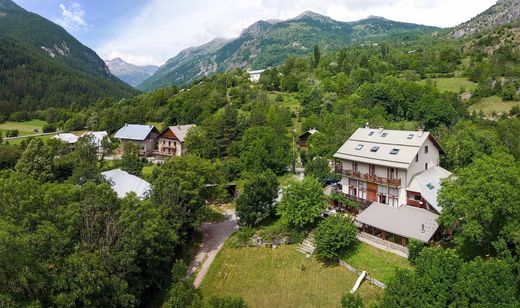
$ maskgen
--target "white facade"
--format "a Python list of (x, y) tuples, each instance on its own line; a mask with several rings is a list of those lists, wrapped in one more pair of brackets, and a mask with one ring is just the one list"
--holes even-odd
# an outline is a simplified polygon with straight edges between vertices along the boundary
[(265, 70), (256, 70), (252, 71), (248, 71), (248, 72), (250, 76), (250, 81), (255, 83), (258, 82), (259, 82), (261, 75)]
[[(416, 206), (422, 206), (421, 201), (410, 202), (408, 198), (416, 195), (408, 193), (408, 188), (413, 179), (418, 175), (431, 168), (438, 166), (442, 150), (428, 132), (416, 131), (403, 131), (379, 129), (372, 129), (367, 127), (358, 129), (338, 151), (334, 156), (337, 160), (336, 171), (342, 174), (342, 192), (350, 197), (365, 203), (377, 202), (398, 208), (404, 205), (412, 203)], [(417, 192), (419, 197), (421, 192)]]

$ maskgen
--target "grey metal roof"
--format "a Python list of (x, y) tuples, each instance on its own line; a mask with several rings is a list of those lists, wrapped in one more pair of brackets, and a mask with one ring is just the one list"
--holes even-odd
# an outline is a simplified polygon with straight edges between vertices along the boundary
[(86, 132), (81, 135), (81, 137), (87, 136), (89, 135), (93, 136), (93, 140), (92, 141), (95, 146), (99, 148), (100, 146), (101, 148), (101, 143), (104, 137), (108, 136), (108, 133), (105, 131), (96, 131), (92, 132)]
[(155, 127), (152, 125), (127, 124), (126, 124), (125, 125), (125, 126), (118, 130), (114, 136), (116, 138), (121, 139), (125, 139), (142, 141), (146, 139), (146, 138)]
[(419, 192), (424, 199), (439, 213), (442, 211), (442, 207), (438, 206), (437, 199), (438, 192), (441, 186), (442, 179), (447, 178), (453, 174), (439, 166), (435, 166), (416, 175), (412, 179), (409, 186), (406, 190), (410, 191)]
[[(398, 208), (375, 202), (356, 217), (357, 221), (400, 236), (408, 238), (413, 238), (424, 242), (428, 242), (436, 231), (439, 226), (436, 220), (438, 215), (423, 209), (407, 206), (402, 206)], [(421, 229), (424, 224), (424, 231)]]
[(142, 199), (146, 198), (151, 190), (151, 184), (148, 182), (136, 176), (132, 175), (127, 172), (120, 169), (116, 169), (108, 171), (101, 173), (106, 179), (112, 183), (112, 188), (117, 194), (119, 198), (124, 198), (128, 193), (133, 192), (137, 195), (138, 198)]
[[(359, 128), (340, 148), (333, 157), (341, 159), (352, 160), (372, 164), (382, 165), (391, 167), (407, 169), (414, 159), (424, 142), (429, 138), (430, 134), (427, 132), (391, 130), (364, 128)], [(372, 151), (374, 147), (378, 147), (377, 151)]]
[(184, 125), (170, 126), (169, 128), (175, 135), (179, 140), (179, 141), (184, 142), (184, 140), (189, 130), (190, 129), (196, 126), (197, 125), (191, 124), (189, 125)]

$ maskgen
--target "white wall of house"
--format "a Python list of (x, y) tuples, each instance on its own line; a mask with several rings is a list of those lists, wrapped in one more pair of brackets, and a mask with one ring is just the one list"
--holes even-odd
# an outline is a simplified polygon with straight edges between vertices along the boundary
[[(418, 162), (414, 159), (408, 169), (408, 173), (409, 175), (406, 183), (402, 182), (405, 186), (409, 185), (413, 177), (413, 176), (426, 170), (426, 163), (429, 169), (439, 164), (439, 160), (440, 154), (439, 150), (430, 139), (427, 139), (425, 143), (421, 147), (418, 153)], [(426, 147), (428, 147), (428, 153), (426, 153)]]

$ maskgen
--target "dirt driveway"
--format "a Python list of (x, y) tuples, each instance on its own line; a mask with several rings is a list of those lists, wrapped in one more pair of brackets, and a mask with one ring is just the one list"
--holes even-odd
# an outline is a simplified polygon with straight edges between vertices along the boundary
[(226, 220), (216, 223), (205, 223), (201, 225), (201, 231), (203, 234), (202, 246), (196, 254), (194, 259), (191, 263), (188, 270), (188, 276), (196, 272), (197, 272), (194, 282), (194, 286), (198, 287), (202, 281), (220, 249), (223, 247), (225, 241), (238, 229), (237, 220), (234, 210), (226, 210)]

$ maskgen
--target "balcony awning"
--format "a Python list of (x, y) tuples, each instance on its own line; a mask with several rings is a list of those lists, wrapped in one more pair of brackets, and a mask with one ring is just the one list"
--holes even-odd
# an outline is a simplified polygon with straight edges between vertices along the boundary
[(439, 227), (437, 220), (438, 215), (423, 209), (407, 206), (402, 206), (398, 208), (383, 204), (374, 202), (364, 211), (356, 217), (356, 221), (403, 237), (416, 239), (426, 243), (430, 240)]

